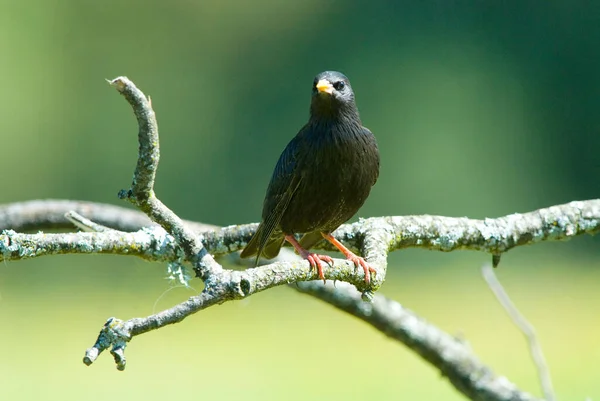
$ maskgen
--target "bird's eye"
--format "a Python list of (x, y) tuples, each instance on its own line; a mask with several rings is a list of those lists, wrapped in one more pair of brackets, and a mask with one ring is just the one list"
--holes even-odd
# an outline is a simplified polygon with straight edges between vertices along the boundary
[(334, 83), (333, 86), (335, 90), (340, 91), (345, 87), (345, 83), (342, 81), (338, 81)]

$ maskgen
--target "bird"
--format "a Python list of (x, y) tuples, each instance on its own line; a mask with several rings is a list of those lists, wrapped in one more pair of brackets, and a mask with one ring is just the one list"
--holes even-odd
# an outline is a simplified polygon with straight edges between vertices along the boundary
[[(333, 266), (333, 260), (330, 256), (313, 253), (308, 250), (323, 240), (327, 240), (344, 254), (358, 268), (363, 267), (366, 283), (370, 284), (371, 274), (377, 272), (363, 258), (354, 254), (333, 236), (332, 232), (352, 217), (365, 202), (379, 175), (380, 157), (376, 139), (372, 132), (362, 125), (349, 79), (342, 73), (335, 71), (326, 71), (317, 75), (313, 80), (309, 120), (283, 150), (272, 174), (263, 203), (262, 220), (255, 233), (241, 253), (242, 258), (256, 256), (256, 266), (261, 256), (270, 259), (276, 257), (285, 241), (289, 242), (300, 256), (308, 261), (312, 269), (316, 270), (319, 278), (326, 282), (322, 261)], [(298, 242), (294, 234), (304, 234)]]

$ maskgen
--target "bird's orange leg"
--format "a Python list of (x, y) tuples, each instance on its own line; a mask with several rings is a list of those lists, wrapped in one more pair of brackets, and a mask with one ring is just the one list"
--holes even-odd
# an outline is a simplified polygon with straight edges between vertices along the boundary
[(317, 270), (319, 278), (326, 282), (321, 261), (324, 261), (329, 264), (333, 265), (333, 259), (326, 255), (321, 255), (310, 252), (302, 247), (298, 242), (293, 235), (286, 235), (285, 238), (295, 249), (302, 258), (308, 260), (308, 261), (312, 268)]
[(376, 270), (367, 263), (363, 258), (356, 255), (335, 238), (331, 234), (321, 233), (323, 237), (337, 248), (344, 254), (346, 258), (354, 263), (356, 268), (360, 266), (363, 268), (365, 276), (365, 281), (368, 285), (370, 282), (370, 273), (377, 274)]

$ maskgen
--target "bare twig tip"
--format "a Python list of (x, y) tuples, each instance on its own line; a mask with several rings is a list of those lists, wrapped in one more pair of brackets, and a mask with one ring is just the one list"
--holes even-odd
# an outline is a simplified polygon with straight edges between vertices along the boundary
[(115, 346), (111, 352), (113, 356), (116, 366), (117, 370), (122, 371), (124, 371), (126, 367), (126, 358), (124, 352), (124, 347), (122, 346)]
[(127, 82), (129, 82), (128, 78), (124, 76), (122, 76), (116, 78), (112, 80), (107, 80), (111, 86), (113, 86), (120, 92), (124, 91), (127, 85)]
[(86, 351), (86, 355), (84, 356), (83, 361), (86, 366), (90, 366), (97, 358), (100, 352), (97, 347), (94, 346)]
[(65, 213), (64, 217), (69, 221), (76, 227), (85, 232), (103, 232), (110, 231), (110, 228), (94, 222), (81, 215), (75, 211), (72, 210), (66, 213)]

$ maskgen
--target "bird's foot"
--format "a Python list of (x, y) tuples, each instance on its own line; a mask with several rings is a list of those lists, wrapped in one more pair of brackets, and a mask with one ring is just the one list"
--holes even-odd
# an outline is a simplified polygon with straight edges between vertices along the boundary
[(376, 275), (377, 271), (366, 262), (362, 257), (358, 256), (351, 252), (349, 252), (346, 256), (347, 260), (349, 260), (353, 262), (355, 266), (355, 268), (359, 268), (360, 265), (363, 268), (365, 276), (365, 283), (368, 284), (370, 283), (370, 273), (374, 273)]
[(302, 247), (294, 237), (293, 235), (286, 235), (285, 238), (295, 249), (302, 258), (307, 260), (312, 268), (316, 270), (318, 274), (319, 279), (323, 280), (325, 284), (326, 280), (323, 271), (322, 260), (331, 266), (333, 265), (333, 258), (326, 255), (323, 255), (312, 253)]
[(330, 234), (325, 233), (321, 233), (323, 237), (327, 240), (337, 248), (345, 255), (347, 259), (353, 262), (356, 269), (360, 266), (363, 268), (365, 277), (365, 282), (368, 286), (370, 283), (370, 273), (374, 273), (376, 275), (377, 271), (366, 262), (363, 258), (356, 255)]
[(307, 252), (309, 251), (304, 250), (304, 252), (300, 252), (300, 256), (308, 261), (312, 268), (316, 270), (318, 274), (319, 279), (323, 280), (324, 283), (326, 283), (326, 279), (324, 275), (322, 261), (326, 262), (328, 265), (333, 266), (333, 259), (327, 255), (323, 255)]

